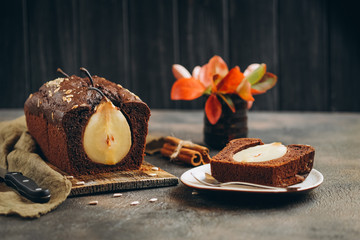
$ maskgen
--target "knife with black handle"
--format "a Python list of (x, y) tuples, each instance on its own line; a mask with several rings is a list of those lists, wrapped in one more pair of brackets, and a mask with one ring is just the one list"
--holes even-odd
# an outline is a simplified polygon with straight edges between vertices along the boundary
[(8, 172), (6, 169), (0, 168), (0, 179), (2, 178), (7, 185), (17, 190), (21, 195), (34, 202), (39, 203), (45, 203), (49, 201), (51, 195), (49, 190), (48, 189), (44, 189), (40, 187), (31, 179), (25, 176), (20, 172)]

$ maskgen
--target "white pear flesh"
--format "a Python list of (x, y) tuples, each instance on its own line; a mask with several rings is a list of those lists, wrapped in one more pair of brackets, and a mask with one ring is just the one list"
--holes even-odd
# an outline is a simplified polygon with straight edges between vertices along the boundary
[(104, 98), (97, 107), (94, 114), (90, 118), (84, 132), (83, 139), (83, 144), (85, 152), (91, 161), (101, 164), (110, 165), (114, 165), (120, 162), (128, 153), (131, 147), (132, 141), (130, 127), (123, 113), (114, 106), (110, 100)]
[(259, 145), (242, 150), (233, 155), (233, 159), (238, 162), (260, 162), (267, 161), (283, 157), (286, 153), (288, 148), (279, 142), (275, 142), (269, 144)]

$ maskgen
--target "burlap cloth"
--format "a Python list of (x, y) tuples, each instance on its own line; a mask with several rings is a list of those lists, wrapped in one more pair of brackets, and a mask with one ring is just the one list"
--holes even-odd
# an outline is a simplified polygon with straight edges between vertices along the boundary
[(26, 176), (34, 180), (39, 186), (50, 189), (51, 195), (50, 202), (41, 204), (32, 202), (23, 197), (11, 188), (8, 187), (4, 182), (0, 182), (0, 215), (17, 215), (28, 218), (37, 218), (49, 212), (65, 201), (71, 190), (71, 182), (54, 170), (49, 167), (37, 153), (37, 146), (27, 130), (24, 116), (14, 120), (5, 122), (0, 122), (0, 167), (8, 169), (8, 171), (16, 171), (21, 172)]

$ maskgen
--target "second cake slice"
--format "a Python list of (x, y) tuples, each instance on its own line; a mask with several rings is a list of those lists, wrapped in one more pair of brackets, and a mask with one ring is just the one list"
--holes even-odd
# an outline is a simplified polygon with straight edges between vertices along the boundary
[[(252, 138), (241, 138), (233, 140), (211, 160), (211, 172), (213, 177), (222, 182), (239, 181), (248, 182), (266, 185), (283, 187), (295, 184), (304, 181), (307, 176), (310, 172), (313, 166), (315, 152), (314, 148), (308, 145), (292, 145), (284, 146), (279, 143), (265, 144), (260, 139)], [(261, 148), (253, 148), (260, 145), (265, 145)], [(267, 155), (270, 159), (265, 158), (261, 155)], [(247, 149), (251, 151), (241, 152)]]

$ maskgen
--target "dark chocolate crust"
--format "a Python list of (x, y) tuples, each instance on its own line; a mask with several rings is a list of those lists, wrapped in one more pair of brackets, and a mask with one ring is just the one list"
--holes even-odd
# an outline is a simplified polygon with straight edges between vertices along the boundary
[(148, 132), (148, 122), (150, 115), (150, 110), (146, 104), (138, 97), (126, 89), (119, 85), (97, 76), (93, 76), (94, 86), (102, 91), (107, 98), (122, 112), (127, 119), (132, 133), (132, 145), (129, 152), (122, 161), (115, 165), (105, 165), (94, 163), (89, 159), (84, 151), (82, 139), (86, 125), (91, 116), (95, 111), (95, 107), (99, 104), (102, 98), (101, 94), (87, 88), (91, 86), (89, 78), (82, 78), (74, 75), (69, 78), (60, 78), (46, 83), (40, 88), (38, 92), (31, 94), (25, 103), (24, 110), (29, 131), (39, 145), (43, 153), (49, 162), (69, 174), (89, 174), (122, 170), (132, 170), (140, 168), (143, 160), (144, 154), (146, 136)]
[(244, 149), (254, 146), (264, 144), (260, 139), (250, 138), (241, 138), (233, 140), (211, 160), (211, 172), (214, 177), (221, 182), (238, 181), (242, 181), (266, 185), (283, 187), (295, 184), (304, 181), (306, 177), (310, 172), (313, 166), (315, 152), (314, 148), (308, 145), (288, 145), (286, 154), (283, 157), (263, 162), (238, 162), (234, 160), (232, 156), (236, 153)]

